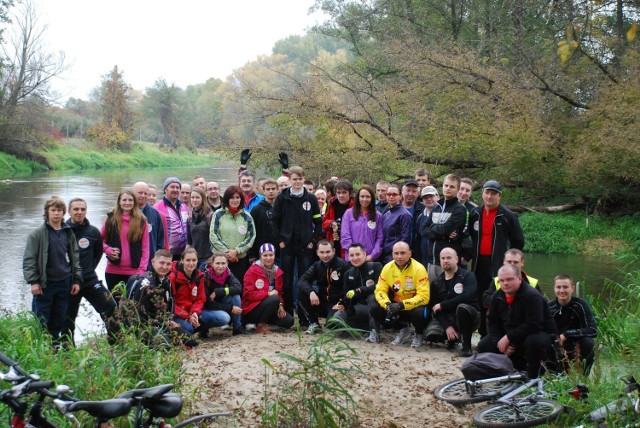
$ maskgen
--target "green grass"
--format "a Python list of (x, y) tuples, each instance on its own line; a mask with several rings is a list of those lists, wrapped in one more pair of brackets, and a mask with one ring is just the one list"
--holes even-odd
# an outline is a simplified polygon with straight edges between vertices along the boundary
[(640, 251), (640, 217), (605, 218), (594, 216), (586, 216), (581, 213), (559, 214), (526, 213), (519, 216), (526, 240), (525, 250), (529, 252), (571, 254), (608, 255), (621, 255)]
[[(38, 374), (44, 380), (53, 380), (57, 385), (62, 384), (70, 386), (77, 397), (87, 400), (99, 400), (111, 398), (120, 393), (132, 388), (153, 386), (165, 383), (172, 383), (180, 391), (183, 372), (182, 361), (184, 357), (183, 353), (175, 348), (166, 350), (150, 348), (142, 343), (133, 335), (127, 335), (115, 345), (109, 345), (104, 337), (94, 337), (78, 348), (54, 352), (50, 335), (44, 331), (31, 312), (26, 312), (15, 315), (5, 315), (0, 318), (0, 341), (3, 353), (16, 362), (27, 372)], [(82, 426), (90, 426), (86, 414), (80, 413)], [(72, 426), (69, 421), (59, 418), (58, 422), (63, 426)], [(130, 426), (127, 420), (120, 420), (118, 426)], [(5, 412), (7, 408), (0, 408), (0, 413)], [(0, 388), (7, 388), (8, 384), (4, 383)], [(52, 411), (51, 416), (60, 417)], [(0, 367), (4, 372), (7, 367)]]
[(45, 171), (46, 167), (33, 161), (27, 160), (19, 159), (12, 155), (0, 151), (0, 179), (5, 179), (13, 177), (25, 176), (33, 173), (34, 172)]

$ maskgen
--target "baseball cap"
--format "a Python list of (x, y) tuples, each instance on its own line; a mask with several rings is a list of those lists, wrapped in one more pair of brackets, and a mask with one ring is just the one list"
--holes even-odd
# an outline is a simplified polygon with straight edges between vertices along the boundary
[(501, 186), (499, 182), (495, 180), (489, 180), (484, 183), (484, 184), (482, 188), (484, 190), (493, 190), (501, 194), (502, 190)]
[(419, 185), (415, 179), (408, 179), (404, 184), (404, 186), (414, 186), (419, 187)]
[(421, 197), (423, 197), (429, 195), (438, 195), (438, 193), (437, 189), (433, 186), (427, 186), (423, 188), (421, 192)]

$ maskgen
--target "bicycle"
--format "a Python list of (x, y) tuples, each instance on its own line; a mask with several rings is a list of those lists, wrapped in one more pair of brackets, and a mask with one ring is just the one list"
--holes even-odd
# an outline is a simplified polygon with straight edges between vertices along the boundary
[(598, 427), (607, 427), (606, 420), (616, 415), (625, 415), (623, 420), (626, 422), (632, 421), (636, 422), (640, 414), (640, 385), (632, 375), (620, 379), (625, 383), (624, 391), (625, 395), (619, 399), (613, 401), (591, 412), (589, 416), (590, 421), (598, 424)]
[(490, 401), (511, 391), (519, 386), (526, 380), (526, 376), (522, 373), (518, 373), (482, 380), (473, 381), (463, 378), (457, 379), (440, 386), (433, 392), (437, 398), (457, 406), (468, 404)]

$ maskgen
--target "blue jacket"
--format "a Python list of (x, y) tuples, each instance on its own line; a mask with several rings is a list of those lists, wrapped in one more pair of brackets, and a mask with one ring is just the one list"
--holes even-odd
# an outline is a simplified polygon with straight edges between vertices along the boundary
[(403, 241), (409, 244), (411, 241), (411, 232), (412, 218), (408, 211), (400, 204), (399, 204), (392, 208), (388, 208), (382, 216), (383, 232), (384, 236), (382, 256), (384, 261), (389, 261), (392, 252), (392, 248), (395, 243), (399, 241)]

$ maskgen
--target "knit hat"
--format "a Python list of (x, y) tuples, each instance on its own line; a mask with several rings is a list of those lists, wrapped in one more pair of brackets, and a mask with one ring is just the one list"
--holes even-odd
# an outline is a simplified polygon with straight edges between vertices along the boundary
[(181, 181), (176, 177), (173, 176), (171, 177), (166, 178), (163, 184), (163, 191), (166, 190), (166, 189), (170, 184), (175, 183), (179, 184), (181, 188)]
[(273, 244), (269, 243), (264, 243), (266, 244), (262, 244), (259, 249), (259, 254), (262, 255), (265, 251), (269, 251), (275, 253), (275, 248)]

